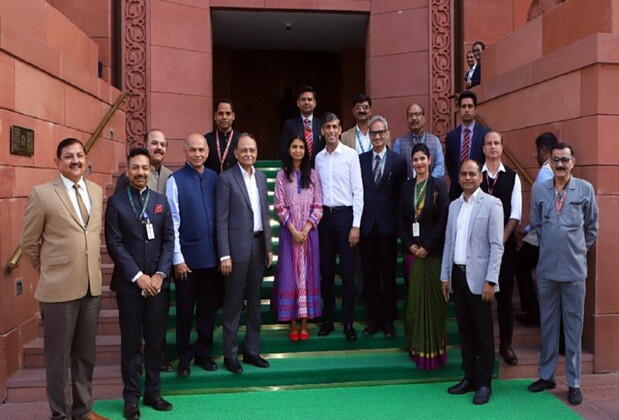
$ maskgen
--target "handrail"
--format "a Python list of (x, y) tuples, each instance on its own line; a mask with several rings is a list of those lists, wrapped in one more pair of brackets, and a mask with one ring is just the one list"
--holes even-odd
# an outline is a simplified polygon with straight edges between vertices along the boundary
[[(101, 133), (112, 117), (129, 95), (127, 92), (122, 92), (111, 107), (104, 116), (91, 136), (85, 146), (86, 155), (94, 145)], [(18, 246), (7, 264), (7, 270), (10, 272), (19, 266), (19, 262), (23, 254), (22, 249)]]

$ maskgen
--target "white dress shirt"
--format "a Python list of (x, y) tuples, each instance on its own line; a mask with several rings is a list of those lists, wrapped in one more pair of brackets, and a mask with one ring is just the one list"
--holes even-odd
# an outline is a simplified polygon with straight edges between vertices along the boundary
[(174, 239), (173, 265), (184, 263), (184, 256), (182, 255), (179, 236), (180, 222), (180, 214), (178, 196), (178, 188), (174, 177), (170, 176), (166, 182), (166, 194), (170, 208), (173, 224), (175, 240)]
[(263, 227), (261, 213), (261, 209), (259, 193), (255, 175), (255, 169), (252, 165), (251, 169), (251, 173), (248, 173), (241, 165), (237, 163), (241, 171), (250, 200), (253, 213), (254, 226), (253, 231), (258, 232), (263, 231)]
[(366, 134), (362, 134), (364, 133), (359, 129), (358, 125), (355, 126), (356, 138), (356, 144), (355, 142), (357, 154), (361, 154), (366, 152), (372, 149), (371, 141), (369, 135), (369, 127)]
[[(82, 217), (81, 211), (78, 204), (77, 199), (74, 187), (73, 189), (74, 182), (60, 174), (62, 180), (72, 204), (79, 219), (85, 228), (86, 224)], [(77, 182), (79, 193), (86, 208), (88, 214), (90, 215), (91, 213), (92, 204), (86, 188), (86, 185), (83, 177), (82, 176), (78, 182)]]
[(461, 196), (462, 203), (457, 217), (456, 228), (456, 232), (454, 252), (454, 264), (461, 265), (466, 265), (468, 239), (469, 225), (471, 213), (480, 190), (479, 187), (469, 198), (468, 202), (464, 200), (464, 192)]
[[(509, 219), (514, 219), (520, 221), (522, 218), (522, 191), (521, 182), (518, 175), (519, 174), (515, 174), (515, 178), (511, 196), (510, 201), (511, 212), (510, 213)], [(486, 164), (483, 165), (482, 169), (482, 173), (487, 174), (489, 178), (495, 180), (499, 172), (506, 172), (506, 170), (502, 162), (501, 162), (498, 170), (496, 174), (491, 173)]]

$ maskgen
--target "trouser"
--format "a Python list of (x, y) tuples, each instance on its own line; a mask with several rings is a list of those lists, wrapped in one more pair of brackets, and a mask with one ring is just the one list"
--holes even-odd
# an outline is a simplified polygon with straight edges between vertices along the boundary
[(539, 305), (534, 280), (532, 276), (532, 271), (537, 265), (539, 254), (539, 248), (528, 243), (524, 242), (517, 254), (517, 263), (515, 269), (515, 274), (520, 297), (521, 308), (531, 320), (535, 320), (539, 319)]

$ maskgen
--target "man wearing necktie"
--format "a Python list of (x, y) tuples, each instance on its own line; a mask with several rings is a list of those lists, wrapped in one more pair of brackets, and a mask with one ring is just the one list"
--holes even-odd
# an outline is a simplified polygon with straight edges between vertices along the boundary
[(55, 161), (61, 174), (53, 181), (34, 187), (26, 203), (23, 227), (20, 240), (22, 251), (40, 275), (35, 295), (40, 304), (44, 327), (44, 347), (47, 396), (51, 411), (51, 418), (101, 419), (102, 417), (93, 412), (92, 381), (95, 353), (96, 326), (99, 313), (102, 281), (100, 261), (100, 239), (102, 224), (102, 189), (97, 185), (83, 178), (82, 172), (86, 164), (86, 156), (83, 145), (77, 138), (66, 138), (60, 142), (57, 148)]

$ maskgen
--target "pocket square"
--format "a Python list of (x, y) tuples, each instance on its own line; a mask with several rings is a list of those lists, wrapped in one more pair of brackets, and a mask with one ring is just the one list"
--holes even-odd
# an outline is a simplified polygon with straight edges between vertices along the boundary
[(159, 214), (163, 213), (163, 204), (159, 203), (158, 202), (155, 206), (154, 211), (155, 214)]

